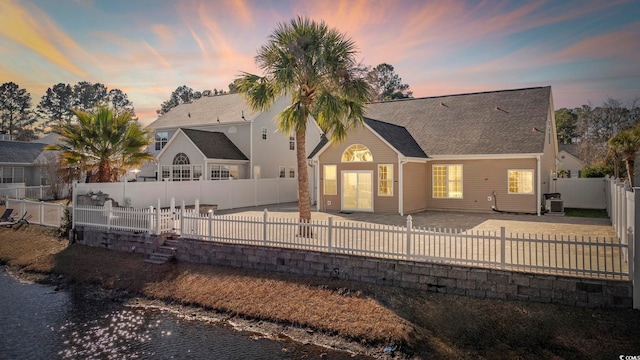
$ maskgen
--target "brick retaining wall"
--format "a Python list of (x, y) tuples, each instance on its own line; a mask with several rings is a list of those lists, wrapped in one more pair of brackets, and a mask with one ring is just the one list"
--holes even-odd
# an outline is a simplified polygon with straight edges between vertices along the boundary
[[(480, 298), (492, 298), (563, 304), (582, 307), (609, 307), (632, 308), (632, 284), (628, 281), (604, 280), (529, 273), (399, 260), (370, 258), (357, 256), (249, 245), (229, 244), (181, 238), (176, 256), (179, 261), (236, 267), (265, 271), (271, 271), (327, 278), (336, 278), (354, 281), (470, 296)], [(93, 246), (106, 247), (114, 250), (150, 254), (164, 240), (154, 235), (119, 232), (105, 232), (85, 230), (77, 243)]]

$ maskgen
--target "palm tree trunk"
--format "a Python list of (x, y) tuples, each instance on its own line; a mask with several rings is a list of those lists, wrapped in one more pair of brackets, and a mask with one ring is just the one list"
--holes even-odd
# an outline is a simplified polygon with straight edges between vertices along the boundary
[[(311, 218), (311, 211), (307, 165), (306, 156), (306, 133), (305, 129), (298, 129), (296, 132), (296, 152), (298, 179), (298, 185), (299, 219), (300, 223), (309, 223)], [(307, 226), (300, 226), (299, 233), (300, 236), (308, 237), (312, 236), (311, 228)]]
[(635, 158), (630, 157), (625, 159), (626, 166), (629, 183), (630, 187), (633, 187), (635, 183), (634, 178), (635, 162)]

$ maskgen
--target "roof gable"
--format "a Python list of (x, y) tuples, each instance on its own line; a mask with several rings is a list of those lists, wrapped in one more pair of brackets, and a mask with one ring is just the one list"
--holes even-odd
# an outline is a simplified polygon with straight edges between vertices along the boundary
[(0, 163), (14, 163), (27, 164), (34, 163), (36, 159), (44, 150), (46, 144), (25, 142), (9, 141), (0, 141)]
[(179, 129), (185, 134), (202, 153), (206, 158), (211, 159), (240, 160), (249, 160), (224, 133), (218, 132), (213, 132), (190, 129), (183, 129)]
[(547, 87), (532, 88), (410, 99), (368, 104), (365, 114), (366, 117), (405, 127), (423, 151), (430, 155), (470, 155), (543, 153), (550, 104), (551, 88)]

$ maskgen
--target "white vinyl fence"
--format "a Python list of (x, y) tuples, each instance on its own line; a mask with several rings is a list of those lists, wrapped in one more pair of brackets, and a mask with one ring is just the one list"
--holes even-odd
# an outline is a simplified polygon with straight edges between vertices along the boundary
[(629, 257), (628, 245), (619, 243), (617, 239), (539, 236), (532, 235), (506, 234), (504, 227), (499, 232), (420, 228), (413, 227), (411, 216), (407, 217), (406, 226), (397, 226), (345, 221), (335, 221), (330, 217), (327, 221), (313, 220), (306, 224), (294, 219), (272, 218), (265, 209), (262, 217), (248, 217), (228, 215), (215, 215), (213, 211), (201, 215), (198, 209), (185, 209), (184, 203), (179, 209), (166, 209), (158, 211), (152, 207), (145, 209), (114, 208), (108, 201), (105, 207), (89, 206), (77, 207), (74, 211), (74, 221), (76, 225), (93, 226), (108, 229), (156, 233), (174, 232), (184, 237), (211, 241), (303, 249), (333, 253), (472, 266), (542, 273), (625, 280), (629, 279)]
[(413, 227), (411, 216), (407, 217), (406, 226), (397, 226), (334, 220), (330, 217), (327, 221), (313, 220), (306, 224), (294, 219), (270, 218), (266, 209), (262, 217), (252, 217), (206, 214), (200, 214), (194, 211), (179, 212), (179, 230), (184, 237), (223, 242), (303, 249), (334, 253), (441, 263), (496, 268), (520, 271), (613, 279), (629, 279), (629, 274), (627, 245), (619, 243), (617, 239), (537, 236), (533, 235), (506, 234), (503, 227), (500, 232), (421, 228)]
[[(15, 199), (47, 200), (51, 200), (54, 199), (56, 194), (53, 193), (51, 186), (26, 186), (23, 184), (11, 184), (16, 186), (4, 187), (0, 188), (0, 204), (4, 203), (8, 198)], [(67, 193), (63, 193), (61, 195), (63, 196)]]
[(31, 224), (35, 224), (53, 227), (59, 227), (62, 225), (64, 213), (65, 205), (61, 204), (50, 203), (39, 201), (32, 201), (6, 198), (5, 209), (13, 209), (13, 217), (18, 219), (26, 213), (28, 216), (32, 216), (27, 220)]
[(550, 180), (550, 193), (560, 193), (563, 201), (563, 206), (567, 208), (598, 209), (605, 209), (607, 205), (605, 190), (606, 182), (606, 178), (555, 178), (552, 176)]
[(156, 206), (157, 199), (160, 199), (161, 207), (169, 207), (171, 199), (179, 196), (188, 204), (193, 204), (197, 198), (202, 204), (217, 205), (217, 209), (230, 209), (242, 207), (292, 202), (297, 201), (297, 178), (275, 178), (271, 179), (208, 180), (195, 181), (125, 182), (109, 183), (75, 183), (74, 196), (101, 192), (106, 194), (121, 206), (139, 208), (145, 208), (149, 206)]
[(633, 300), (635, 309), (640, 309), (640, 216), (636, 216), (640, 211), (640, 187), (631, 188), (627, 180), (623, 182), (617, 179), (606, 176), (606, 186), (607, 212), (611, 220), (613, 228), (620, 239), (623, 239), (623, 243), (628, 244), (629, 270), (630, 278), (633, 284)]
[(140, 209), (130, 208), (113, 207), (111, 201), (107, 201), (104, 206), (80, 206), (74, 207), (73, 214), (73, 227), (80, 225), (100, 228), (108, 230), (116, 230), (140, 232), (147, 232), (157, 234), (173, 232), (175, 228), (176, 217), (171, 209), (162, 209), (158, 207), (152, 207)]

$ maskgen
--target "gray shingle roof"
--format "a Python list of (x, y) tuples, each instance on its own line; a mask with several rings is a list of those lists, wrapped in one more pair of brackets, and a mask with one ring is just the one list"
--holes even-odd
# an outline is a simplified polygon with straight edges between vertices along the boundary
[(181, 129), (185, 134), (200, 150), (208, 159), (244, 160), (248, 160), (248, 159), (223, 132), (213, 132), (189, 129)]
[(308, 159), (310, 159), (314, 157), (328, 142), (328, 139), (323, 133), (319, 142), (309, 155), (308, 154)]
[(256, 116), (257, 112), (251, 109), (240, 94), (226, 94), (222, 95), (203, 97), (192, 102), (179, 105), (149, 124), (147, 127), (152, 129), (178, 127), (185, 127), (206, 124), (214, 124), (220, 121), (220, 123), (242, 121), (243, 114), (246, 121), (252, 120)]
[(563, 150), (570, 154), (579, 159), (579, 153), (578, 144), (573, 143), (571, 144), (558, 144), (558, 151), (563, 151)]
[(33, 163), (36, 159), (46, 145), (41, 143), (20, 142), (14, 141), (0, 141), (0, 163)]
[(401, 100), (369, 104), (365, 113), (366, 117), (402, 126), (406, 128), (424, 152), (430, 155), (502, 154), (543, 153), (547, 117), (550, 105), (550, 87), (518, 89)]
[(367, 118), (363, 121), (404, 156), (411, 157), (426, 158), (427, 156), (414, 139), (405, 127)]

